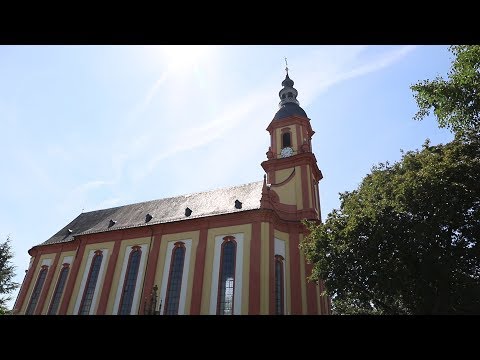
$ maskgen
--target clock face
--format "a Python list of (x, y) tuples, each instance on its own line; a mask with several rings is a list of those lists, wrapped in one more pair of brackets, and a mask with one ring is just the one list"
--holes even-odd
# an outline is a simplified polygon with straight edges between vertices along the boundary
[(293, 155), (293, 149), (290, 147), (286, 147), (281, 150), (281, 157), (286, 158), (284, 157), (288, 157), (292, 155)]

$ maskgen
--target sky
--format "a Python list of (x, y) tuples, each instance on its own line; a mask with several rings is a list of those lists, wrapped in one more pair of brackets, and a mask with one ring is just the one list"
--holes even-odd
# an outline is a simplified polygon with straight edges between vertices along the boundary
[[(410, 86), (422, 80), (447, 75), (453, 57), (446, 46), (384, 46), (282, 45), (174, 46), (0, 46), (0, 234), (0, 242), (10, 236), (16, 270), (15, 281), (21, 283), (29, 262), (28, 250), (48, 239), (82, 212), (264, 180), (261, 162), (265, 160), (270, 138), (266, 129), (278, 109), (278, 93), (285, 75), (285, 56), (288, 60), (289, 75), (298, 91), (298, 100), (310, 119), (315, 134), (312, 139), (313, 150), (324, 177), (319, 184), (322, 219), (340, 205), (338, 193), (354, 190), (376, 163), (401, 159), (400, 150), (416, 150), (429, 138), (432, 145), (452, 141), (453, 135), (446, 129), (439, 129), (433, 116), (421, 121), (412, 120), (417, 108)], [(13, 308), (18, 289), (9, 304)]]

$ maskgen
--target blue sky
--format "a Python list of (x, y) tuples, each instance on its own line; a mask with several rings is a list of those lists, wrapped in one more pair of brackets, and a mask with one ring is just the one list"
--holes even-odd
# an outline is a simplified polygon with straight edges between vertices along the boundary
[(29, 261), (28, 249), (46, 240), (82, 212), (263, 180), (262, 163), (269, 145), (269, 135), (266, 129), (278, 108), (278, 93), (285, 75), (284, 56), (288, 58), (289, 73), (299, 93), (298, 100), (310, 119), (315, 133), (312, 140), (313, 149), (324, 177), (320, 184), (322, 218), (339, 205), (338, 193), (355, 189), (375, 163), (400, 160), (400, 151), (420, 148), (426, 137), (434, 144), (450, 141), (453, 137), (448, 130), (438, 128), (432, 117), (421, 122), (412, 120), (416, 106), (410, 86), (420, 80), (447, 75), (452, 57), (447, 46), (255, 46), (0, 46), (0, 162), (2, 169), (0, 180), (0, 242), (11, 237), (17, 274), (16, 281), (21, 282)]

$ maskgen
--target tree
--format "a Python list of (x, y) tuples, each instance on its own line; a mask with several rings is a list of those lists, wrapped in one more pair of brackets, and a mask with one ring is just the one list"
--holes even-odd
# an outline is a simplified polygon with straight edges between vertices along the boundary
[(311, 279), (324, 279), (327, 294), (332, 297), (334, 312), (348, 314), (480, 314), (480, 131), (457, 132), (453, 141), (444, 145), (430, 146), (427, 139), (422, 149), (403, 153), (401, 161), (392, 164), (378, 164), (363, 180), (356, 190), (340, 194), (341, 206), (329, 214), (324, 224), (305, 223), (311, 232), (300, 245), (308, 261), (314, 265)]
[(414, 119), (421, 120), (428, 116), (432, 108), (440, 127), (446, 127), (456, 132), (460, 130), (474, 129), (480, 126), (480, 45), (456, 45), (450, 47), (450, 51), (454, 54), (455, 58), (452, 63), (451, 69), (448, 75), (449, 79), (445, 80), (441, 77), (437, 76), (433, 81), (425, 80), (410, 87), (412, 88), (419, 109)]
[[(11, 262), (13, 255), (11, 248), (9, 236), (6, 241), (0, 244), (0, 295), (9, 294), (15, 290), (19, 285), (19, 284), (13, 281), (15, 274), (14, 272), (15, 268)], [(6, 303), (12, 298), (9, 296), (0, 296), (0, 314), (3, 314), (7, 312)]]

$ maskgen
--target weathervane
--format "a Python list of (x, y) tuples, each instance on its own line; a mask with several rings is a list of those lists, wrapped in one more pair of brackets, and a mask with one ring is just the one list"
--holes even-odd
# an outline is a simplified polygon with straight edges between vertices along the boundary
[(287, 73), (288, 76), (288, 66), (287, 59), (285, 56), (286, 69), (285, 69)]

